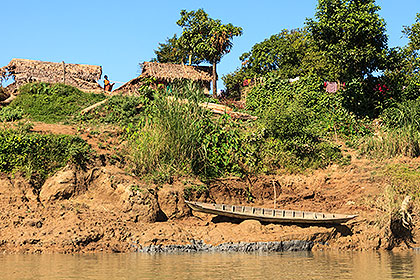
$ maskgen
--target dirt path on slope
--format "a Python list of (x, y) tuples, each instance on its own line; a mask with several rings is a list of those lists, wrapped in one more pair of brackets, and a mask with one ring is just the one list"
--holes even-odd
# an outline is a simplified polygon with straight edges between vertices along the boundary
[(111, 154), (115, 153), (116, 148), (121, 144), (119, 140), (119, 136), (121, 132), (118, 128), (111, 126), (87, 126), (81, 125), (73, 126), (75, 125), (55, 124), (51, 124), (40, 122), (32, 122), (33, 126), (32, 132), (45, 133), (57, 134), (72, 135), (76, 135), (80, 137), (87, 142), (98, 155), (105, 154), (111, 155)]

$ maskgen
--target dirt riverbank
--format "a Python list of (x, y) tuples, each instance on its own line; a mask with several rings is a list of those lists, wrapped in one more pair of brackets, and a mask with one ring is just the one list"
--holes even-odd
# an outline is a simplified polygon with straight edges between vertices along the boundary
[[(377, 206), (385, 185), (390, 184), (388, 175), (382, 172), (384, 164), (353, 156), (350, 164), (343, 166), (335, 165), (306, 174), (261, 176), (247, 179), (233, 178), (215, 180), (206, 185), (201, 182), (187, 178), (178, 178), (173, 183), (160, 186), (145, 183), (116, 166), (103, 161), (91, 166), (84, 171), (68, 166), (51, 177), (38, 189), (33, 187), (30, 181), (17, 174), (13, 175), (1, 174), (0, 179), (0, 252), (15, 253), (33, 253), (56, 252), (62, 253), (83, 252), (128, 252), (140, 247), (154, 245), (189, 244), (191, 240), (202, 240), (205, 244), (216, 245), (228, 242), (260, 242), (302, 240), (315, 242), (314, 250), (374, 250), (387, 248), (389, 243), (384, 211)], [(236, 221), (191, 211), (184, 203), (184, 198), (199, 201), (273, 207), (275, 191), (277, 208), (340, 213), (360, 215), (355, 219), (341, 226), (310, 226), (263, 224), (257, 221)], [(403, 241), (395, 249), (407, 249)], [(412, 160), (411, 165), (420, 165)], [(418, 225), (413, 232), (418, 233)]]

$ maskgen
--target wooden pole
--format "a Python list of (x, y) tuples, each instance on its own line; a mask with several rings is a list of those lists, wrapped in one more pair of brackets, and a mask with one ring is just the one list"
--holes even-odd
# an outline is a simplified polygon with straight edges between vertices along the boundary
[(63, 84), (65, 84), (65, 63), (66, 62), (62, 61), (63, 67)]
[(213, 97), (216, 97), (217, 95), (217, 78), (216, 65), (217, 65), (216, 61), (213, 61), (212, 66), (213, 66), (212, 68), (212, 72), (213, 88)]
[(276, 209), (276, 200), (277, 196), (276, 191), (275, 181), (273, 179), (272, 181), (274, 192), (274, 209)]

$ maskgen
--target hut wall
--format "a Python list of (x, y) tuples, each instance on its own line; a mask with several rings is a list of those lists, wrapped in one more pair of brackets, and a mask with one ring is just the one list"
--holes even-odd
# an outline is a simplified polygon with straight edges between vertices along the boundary
[(8, 66), (3, 67), (3, 77), (7, 76), (11, 76), (14, 78), (16, 87), (18, 88), (23, 85), (32, 82), (62, 83), (73, 86), (83, 90), (97, 90), (101, 88), (97, 81), (101, 78), (102, 72), (101, 66), (76, 64), (57, 63), (23, 59), (12, 59)]

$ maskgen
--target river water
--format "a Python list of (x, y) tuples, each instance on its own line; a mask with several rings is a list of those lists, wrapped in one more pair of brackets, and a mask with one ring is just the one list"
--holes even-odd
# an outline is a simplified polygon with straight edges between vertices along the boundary
[(35, 255), (0, 255), (0, 279), (192, 279), (196, 280), (205, 279), (347, 279), (420, 279), (420, 253), (410, 251), (401, 253), (349, 252), (298, 252), (259, 254), (233, 253), (160, 254), (153, 255), (145, 254), (101, 254), (59, 255), (55, 254)]

